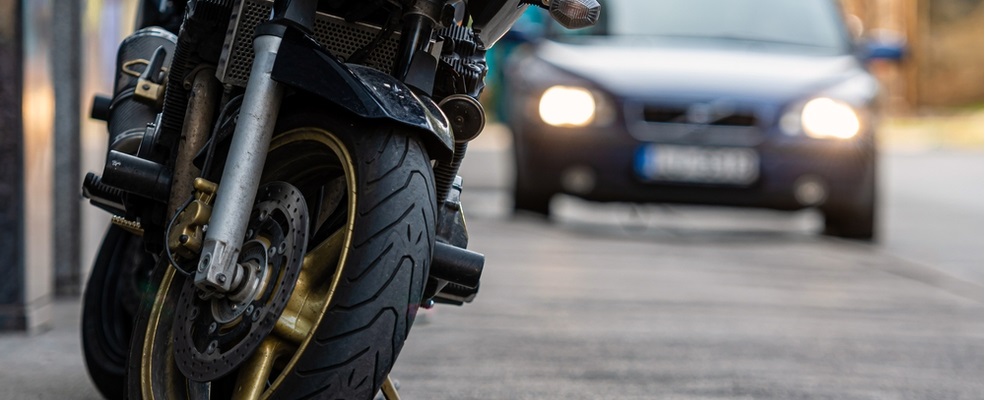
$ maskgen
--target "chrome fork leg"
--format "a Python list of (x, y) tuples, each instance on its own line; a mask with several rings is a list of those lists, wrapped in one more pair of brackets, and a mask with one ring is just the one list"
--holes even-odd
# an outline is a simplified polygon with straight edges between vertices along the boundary
[(226, 293), (231, 290), (238, 271), (237, 262), (252, 209), (284, 91), (282, 85), (272, 80), (271, 73), (281, 41), (280, 37), (269, 35), (261, 35), (254, 40), (255, 57), (235, 131), (225, 165), (194, 282), (208, 293)]

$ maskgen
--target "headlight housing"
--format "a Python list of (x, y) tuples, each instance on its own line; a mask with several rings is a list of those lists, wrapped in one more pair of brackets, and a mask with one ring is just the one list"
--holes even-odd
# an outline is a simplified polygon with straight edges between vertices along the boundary
[(810, 137), (817, 139), (838, 139), (845, 140), (855, 138), (862, 130), (862, 120), (859, 112), (848, 103), (827, 97), (817, 97), (808, 101), (801, 107), (796, 108), (787, 113), (781, 121), (781, 127), (788, 135), (794, 135), (801, 132)]
[(598, 104), (596, 96), (589, 90), (585, 88), (561, 85), (550, 87), (541, 96), (538, 109), (540, 117), (547, 124), (559, 127), (584, 127), (590, 125), (596, 120)]

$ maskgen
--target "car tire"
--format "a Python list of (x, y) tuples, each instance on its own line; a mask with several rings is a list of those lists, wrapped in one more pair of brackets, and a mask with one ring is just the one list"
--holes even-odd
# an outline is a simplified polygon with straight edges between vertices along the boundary
[(823, 211), (825, 224), (823, 234), (829, 236), (865, 241), (873, 241), (875, 237), (876, 213), (876, 183), (874, 167), (869, 173), (865, 185), (866, 189), (862, 195), (860, 200), (847, 207)]
[(844, 212), (836, 213), (829, 213), (825, 214), (825, 227), (824, 234), (830, 236), (859, 240), (870, 241), (874, 239), (874, 208), (850, 210)]
[(510, 127), (513, 134), (514, 179), (513, 184), (513, 216), (527, 215), (550, 220), (551, 212), (551, 200), (556, 192), (548, 184), (553, 178), (531, 176), (533, 171), (543, 171), (549, 169), (541, 165), (537, 165), (536, 158), (529, 156), (528, 143), (523, 137), (522, 130), (516, 127)]
[(527, 214), (549, 219), (551, 214), (550, 206), (553, 194), (542, 190), (525, 189), (517, 185), (514, 189), (514, 208), (513, 206), (514, 215), (520, 215)]

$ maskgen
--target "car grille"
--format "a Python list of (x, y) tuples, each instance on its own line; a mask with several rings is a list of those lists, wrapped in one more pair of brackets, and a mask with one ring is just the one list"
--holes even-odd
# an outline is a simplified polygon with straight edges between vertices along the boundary
[[(652, 123), (685, 123), (689, 122), (688, 109), (684, 109), (679, 107), (657, 106), (648, 106), (643, 106), (643, 120)], [(756, 126), (756, 117), (750, 113), (743, 114), (737, 113), (732, 113), (729, 115), (708, 120), (707, 125), (724, 126)]]
[(657, 104), (627, 104), (625, 109), (626, 121), (629, 132), (633, 137), (641, 141), (688, 144), (720, 145), (725, 146), (753, 146), (760, 143), (763, 137), (758, 118), (754, 111), (728, 106), (696, 103), (688, 106)]

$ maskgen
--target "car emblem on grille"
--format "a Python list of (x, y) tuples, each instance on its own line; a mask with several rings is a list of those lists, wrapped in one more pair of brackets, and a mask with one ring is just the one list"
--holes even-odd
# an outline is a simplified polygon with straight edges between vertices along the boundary
[(708, 103), (696, 103), (692, 105), (687, 109), (686, 116), (687, 122), (694, 124), (701, 124), (703, 125), (710, 124), (733, 115), (735, 111), (735, 107), (732, 101), (719, 99)]

